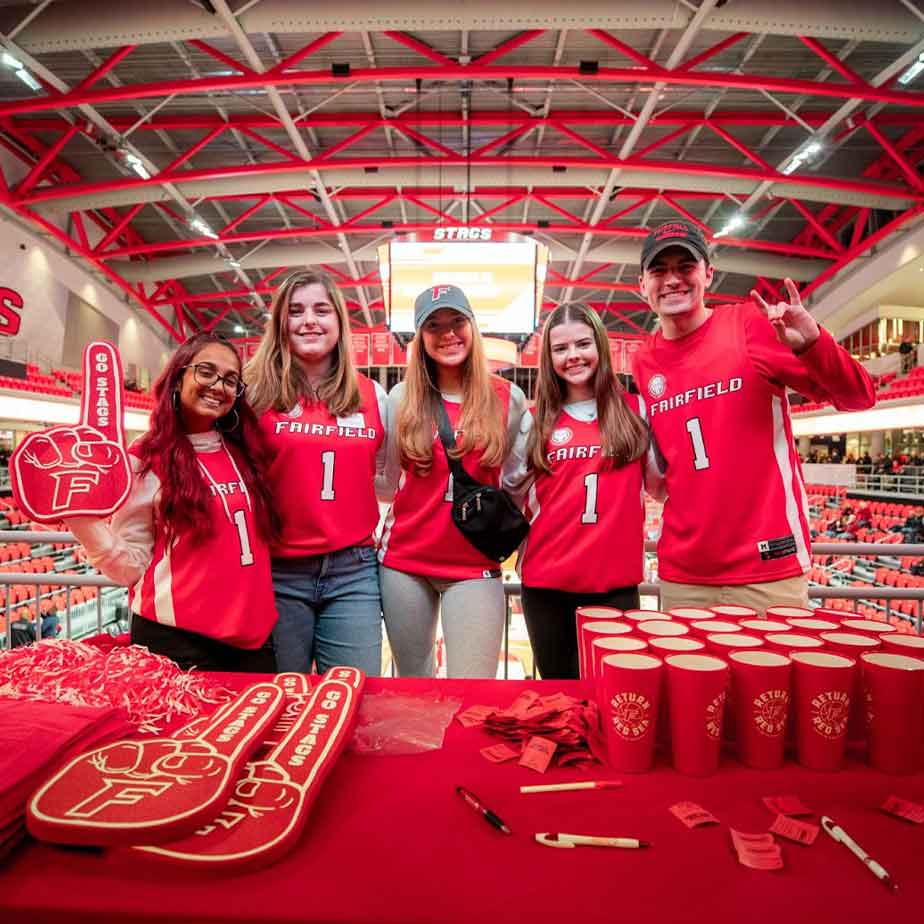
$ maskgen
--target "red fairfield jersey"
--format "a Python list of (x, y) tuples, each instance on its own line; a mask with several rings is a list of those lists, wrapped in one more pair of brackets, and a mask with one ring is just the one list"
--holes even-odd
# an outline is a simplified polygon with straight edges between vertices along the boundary
[(256, 649), (266, 641), (277, 619), (271, 579), (268, 547), (257, 533), (251, 504), (231, 449), (224, 446), (218, 451), (196, 453), (202, 477), (211, 488), (210, 522), (206, 539), (195, 539), (188, 533), (180, 536), (169, 548), (161, 528), (156, 531), (152, 560), (145, 573), (132, 589), (132, 609), (143, 617), (158, 623), (201, 634), (240, 648)]
[(874, 386), (868, 374), (823, 329), (817, 341), (799, 356), (777, 341), (772, 326), (754, 304), (716, 307), (703, 325), (686, 337), (666, 341), (659, 331), (635, 357), (635, 378), (648, 406), (652, 430), (666, 461), (666, 499), (658, 551), (660, 577), (671, 581), (712, 585), (735, 585), (779, 580), (805, 572), (810, 564), (807, 506), (799, 457), (795, 451), (785, 386), (846, 411), (867, 408), (875, 402)]
[(355, 545), (371, 545), (379, 514), (375, 490), (376, 454), (385, 436), (374, 385), (366, 376), (358, 375), (363, 404), (358, 412), (348, 417), (334, 418), (324, 405), (302, 401), (290, 412), (266, 411), (259, 420), (273, 457), (268, 474), (275, 504), (282, 518), (282, 536), (271, 549), (273, 557), (291, 557), (324, 554)]
[[(451, 520), (451, 504), (452, 498), (448, 462), (434, 425), (433, 463), (428, 474), (422, 477), (414, 471), (402, 471), (395, 496), (384, 526), (379, 560), (388, 567), (408, 573), (453, 580), (489, 577), (499, 574), (499, 565), (476, 550), (463, 536)], [(480, 463), (480, 452), (467, 453), (461, 460), (464, 467), (473, 477), (484, 483), (498, 487), (501, 467), (485, 468)], [(496, 378), (491, 380), (501, 399), (503, 420), (507, 420), (510, 395), (510, 382)], [(443, 400), (451, 424), (455, 429), (461, 412), (461, 404)]]
[[(643, 577), (643, 544), (644, 512), (642, 460), (611, 469), (602, 468), (599, 425), (597, 421), (579, 421), (563, 410), (546, 444), (546, 457), (552, 470), (552, 475), (540, 475), (530, 489), (525, 509), (532, 524), (521, 557), (521, 576), (524, 584), (530, 587), (557, 589), (580, 593), (598, 593), (640, 583)], [(625, 395), (625, 400), (636, 414), (640, 408), (638, 396)], [(600, 561), (605, 556), (605, 567), (594, 567), (591, 563)]]

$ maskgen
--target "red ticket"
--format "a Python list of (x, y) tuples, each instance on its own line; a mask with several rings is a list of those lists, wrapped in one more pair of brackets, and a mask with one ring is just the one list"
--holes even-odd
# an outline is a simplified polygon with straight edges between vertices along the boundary
[(809, 815), (814, 814), (812, 810), (806, 806), (797, 795), (784, 795), (766, 796), (761, 799), (769, 810), (777, 814), (791, 816)]
[(703, 825), (710, 824), (719, 824), (718, 819), (709, 812), (700, 806), (692, 802), (685, 801), (676, 804), (670, 807), (669, 811), (673, 814), (690, 829)]
[(504, 712), (506, 716), (521, 717), (526, 716), (540, 696), (537, 692), (530, 690), (520, 694)]
[(493, 762), (498, 763), (517, 758), (521, 755), (521, 750), (513, 747), (505, 743), (500, 743), (490, 747), (482, 748), (480, 752), (485, 758)]
[(894, 795), (890, 795), (881, 806), (881, 810), (898, 817), (916, 824), (920, 824), (924, 823), (924, 805), (900, 798)]
[(456, 718), (465, 728), (476, 726), (482, 724), (487, 717), (496, 711), (495, 707), (481, 705), (477, 705), (471, 707), (463, 712), (457, 713)]
[(539, 736), (534, 736), (528, 742), (519, 761), (519, 765), (535, 770), (540, 773), (544, 773), (548, 767), (557, 746), (555, 742)]
[(764, 870), (779, 869), (783, 867), (782, 852), (770, 833), (752, 834), (739, 832), (733, 829), (729, 829), (732, 841), (740, 863), (750, 868)]
[(813, 844), (820, 830), (819, 826), (782, 815), (778, 815), (770, 829), (771, 832), (800, 844), (809, 846)]

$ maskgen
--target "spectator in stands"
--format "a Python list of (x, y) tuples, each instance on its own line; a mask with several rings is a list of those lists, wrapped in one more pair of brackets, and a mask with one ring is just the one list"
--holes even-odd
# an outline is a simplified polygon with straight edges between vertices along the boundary
[(132, 586), (131, 641), (176, 661), (182, 667), (216, 671), (275, 672), (271, 633), (276, 617), (270, 578), (269, 543), (278, 527), (267, 490), (265, 453), (257, 420), (244, 395), (240, 359), (233, 345), (214, 334), (199, 334), (180, 345), (153, 387), (156, 402), (149, 429), (129, 450), (134, 478), (130, 496), (109, 522), (93, 517), (69, 518), (66, 523), (86, 549), (91, 563), (114, 581)]
[(872, 467), (873, 461), (868, 451), (866, 451), (860, 459), (859, 464), (866, 467)]
[(652, 430), (665, 457), (667, 494), (659, 549), (662, 607), (737, 603), (763, 609), (770, 603), (806, 604), (807, 572), (811, 564), (808, 518), (791, 431), (786, 388), (846, 410), (872, 407), (876, 397), (870, 375), (822, 329), (802, 304), (796, 284), (785, 279), (786, 298), (769, 305), (754, 291), (751, 303), (707, 308), (704, 297), (714, 275), (709, 248), (698, 227), (674, 220), (655, 229), (642, 244), (640, 290), (660, 320), (660, 329), (635, 356), (635, 378), (649, 405)]
[(373, 676), (381, 674), (382, 622), (379, 569), (373, 535), (379, 518), (375, 476), (384, 472), (384, 414), (386, 395), (381, 386), (356, 371), (352, 356), (349, 317), (344, 299), (330, 275), (311, 268), (291, 274), (278, 288), (260, 346), (246, 370), (249, 397), (257, 413), (270, 450), (269, 487), (282, 522), (282, 532), (272, 547), (272, 570), (279, 620), (274, 632), (277, 662), (281, 671), (309, 672), (314, 664), (320, 673), (335, 665), (354, 666)]
[[(643, 579), (643, 536), (645, 512), (642, 488), (647, 459), (650, 491), (660, 494), (660, 478), (650, 446), (644, 398), (626, 393), (611, 368), (607, 334), (597, 312), (585, 305), (573, 303), (558, 306), (547, 319), (542, 333), (535, 409), (523, 422), (531, 424), (521, 491), (530, 486), (525, 508), (532, 526), (518, 563), (523, 583), (521, 596), (526, 624), (537, 667), (543, 679), (578, 678), (578, 651), (574, 610), (581, 605), (600, 605), (631, 609), (639, 607), (638, 585)], [(609, 563), (605, 569), (591, 566), (605, 548)]]
[(440, 285), (424, 291), (415, 300), (415, 328), (406, 379), (394, 387), (388, 398), (389, 482), (400, 482), (385, 524), (380, 552), (384, 613), (389, 639), (401, 676), (432, 676), (434, 669), (434, 642), (438, 615), (442, 621), (449, 677), (495, 677), (505, 614), (505, 604), (500, 567), (469, 543), (451, 520), (452, 487), (446, 454), (436, 431), (442, 405), (456, 434), (456, 450), (464, 467), (478, 480), (498, 486), (503, 473), (518, 469), (525, 455), (524, 419), (527, 399), (518, 386), (491, 374), (473, 312), (465, 293), (455, 285)]

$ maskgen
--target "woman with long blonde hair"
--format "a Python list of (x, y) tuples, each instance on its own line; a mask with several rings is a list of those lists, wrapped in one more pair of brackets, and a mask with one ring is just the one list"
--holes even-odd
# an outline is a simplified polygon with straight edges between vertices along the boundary
[(405, 676), (433, 676), (437, 617), (441, 615), (449, 677), (495, 677), (506, 608), (499, 566), (469, 543), (451, 520), (452, 484), (446, 453), (437, 432), (441, 404), (455, 433), (455, 455), (470, 474), (479, 481), (499, 487), (503, 470), (522, 459), (525, 443), (520, 433), (527, 402), (520, 388), (490, 372), (474, 313), (462, 289), (444, 284), (423, 291), (415, 302), (415, 337), (411, 346), (406, 380), (395, 387), (388, 398), (389, 480), (399, 483), (385, 526), (379, 554), (385, 623), (400, 675)]
[(533, 480), (524, 507), (532, 525), (519, 561), (525, 619), (538, 670), (546, 680), (578, 677), (578, 655), (574, 610), (581, 605), (603, 605), (625, 609), (639, 606), (638, 585), (643, 578), (644, 480), (652, 492), (659, 494), (657, 469), (645, 418), (646, 408), (640, 396), (627, 394), (612, 370), (607, 333), (596, 311), (582, 303), (560, 304), (548, 317), (542, 332), (536, 402), (527, 444), (527, 467)]
[(313, 664), (322, 672), (335, 665), (356, 666), (372, 676), (381, 673), (381, 598), (373, 534), (379, 518), (375, 479), (385, 472), (384, 416), (386, 397), (381, 386), (356, 371), (352, 360), (349, 317), (344, 300), (332, 278), (324, 272), (308, 269), (291, 274), (277, 289), (261, 343), (245, 371), (249, 398), (257, 413), (270, 450), (269, 486), (282, 521), (281, 535), (271, 548), (273, 581), (279, 618), (273, 634), (279, 671), (309, 672)]

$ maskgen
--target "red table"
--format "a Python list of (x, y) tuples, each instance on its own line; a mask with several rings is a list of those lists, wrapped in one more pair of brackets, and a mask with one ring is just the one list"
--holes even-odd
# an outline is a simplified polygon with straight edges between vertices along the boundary
[[(97, 851), (28, 844), (0, 869), (0, 919), (4, 922), (283, 922), (533, 922), (736, 921), (761, 922), (889, 920), (889, 924), (920, 921), (924, 902), (924, 826), (902, 822), (876, 810), (889, 793), (924, 802), (924, 776), (890, 778), (853, 761), (844, 773), (813, 773), (790, 764), (779, 772), (750, 771), (728, 759), (718, 774), (706, 779), (686, 778), (663, 766), (648, 774), (623, 777), (622, 789), (521, 796), (520, 784), (613, 777), (609, 770), (549, 770), (544, 777), (511, 763), (494, 766), (478, 752), (496, 739), (453, 722), (442, 750), (400, 758), (345, 754), (322, 790), (298, 848), (272, 867), (230, 879), (147, 864), (127, 865)], [(822, 832), (811, 848), (782, 841), (785, 869), (775, 872), (753, 871), (739, 865), (731, 850), (728, 825), (744, 832), (765, 832), (773, 820), (760, 796), (795, 793), (811, 808), (834, 819), (891, 872), (901, 890), (891, 894), (852, 855)], [(366, 691), (441, 692), (462, 697), (464, 704), (509, 704), (524, 688), (580, 694), (577, 682), (369, 680)], [(543, 831), (640, 837), (654, 842), (650, 850), (593, 848), (553, 849), (535, 844), (532, 834)], [(688, 831), (667, 810), (681, 799), (697, 802), (718, 816), (722, 825)], [(458, 783), (470, 788), (513, 829), (513, 837), (500, 834), (461, 801), (453, 790)]]

